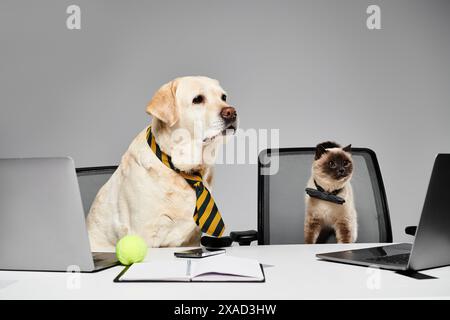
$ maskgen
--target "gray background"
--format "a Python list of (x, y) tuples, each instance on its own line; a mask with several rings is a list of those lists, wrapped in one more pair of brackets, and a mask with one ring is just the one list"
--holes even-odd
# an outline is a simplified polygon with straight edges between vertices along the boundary
[[(237, 106), (242, 128), (280, 128), (280, 146), (311, 146), (326, 139), (374, 149), (378, 155), (388, 195), (395, 240), (409, 239), (403, 233), (404, 225), (417, 224), (435, 154), (439, 152), (450, 152), (450, 61), (450, 1), (236, 1), (197, 1), (12, 1), (1, 0), (0, 6), (0, 157), (72, 155), (78, 166), (93, 166), (117, 163), (131, 140), (150, 120), (143, 110), (155, 90), (166, 81), (181, 75), (205, 75), (219, 79), (229, 94), (230, 102)], [(214, 194), (230, 230), (256, 228), (257, 178), (255, 165), (218, 165)], [(369, 31), (365, 26), (367, 4), (380, 4), (382, 12), (382, 30)], [(66, 30), (66, 6), (77, 3), (82, 8), (82, 29), (77, 31)]]

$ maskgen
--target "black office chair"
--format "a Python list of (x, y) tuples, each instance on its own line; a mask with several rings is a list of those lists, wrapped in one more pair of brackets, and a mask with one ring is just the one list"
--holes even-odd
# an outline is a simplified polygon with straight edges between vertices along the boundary
[[(108, 180), (118, 167), (116, 166), (101, 166), (99, 167), (95, 167), (77, 168), (76, 171), (85, 215), (88, 214), (92, 203), (99, 190)], [(249, 245), (252, 241), (256, 240), (256, 231), (250, 230), (251, 231), (235, 232), (231, 232), (229, 236), (224, 237), (220, 239), (214, 238), (208, 241), (208, 237), (202, 237), (202, 243), (206, 246), (210, 246), (221, 247), (230, 246), (233, 241), (237, 241), (242, 245)]]
[[(259, 155), (258, 174), (258, 244), (299, 244), (304, 243), (303, 231), (305, 210), (305, 187), (311, 174), (311, 167), (314, 158), (315, 148), (282, 148), (265, 150)], [(354, 167), (354, 173), (351, 181), (354, 192), (355, 204), (358, 215), (358, 237), (357, 242), (392, 242), (392, 233), (385, 191), (376, 155), (372, 150), (364, 148), (352, 148)], [(321, 236), (320, 242), (331, 243), (336, 243), (334, 232)], [(272, 169), (277, 169), (275, 174), (266, 174)]]
[[(85, 216), (88, 214), (92, 203), (99, 190), (108, 180), (118, 167), (116, 166), (100, 166), (98, 167), (93, 167), (77, 168), (76, 170)], [(209, 247), (223, 247), (230, 246), (233, 241), (237, 241), (242, 245), (249, 245), (252, 241), (256, 240), (256, 231), (250, 230), (251, 231), (235, 232), (231, 232), (230, 235), (219, 239), (216, 238), (202, 237), (202, 244)]]
[(84, 211), (86, 216), (89, 212), (91, 205), (95, 198), (100, 188), (104, 185), (114, 172), (117, 168), (117, 166), (102, 166), (100, 167), (77, 168), (76, 170)]

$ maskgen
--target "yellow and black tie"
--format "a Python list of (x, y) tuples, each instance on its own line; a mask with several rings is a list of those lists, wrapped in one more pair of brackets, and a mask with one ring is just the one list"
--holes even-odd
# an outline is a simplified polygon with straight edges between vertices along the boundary
[(170, 157), (161, 150), (151, 132), (151, 126), (147, 130), (147, 141), (151, 149), (163, 164), (180, 174), (196, 192), (196, 208), (193, 216), (194, 220), (203, 232), (216, 237), (221, 237), (225, 229), (224, 222), (211, 194), (208, 189), (204, 186), (201, 174), (188, 174), (177, 169), (173, 164)]

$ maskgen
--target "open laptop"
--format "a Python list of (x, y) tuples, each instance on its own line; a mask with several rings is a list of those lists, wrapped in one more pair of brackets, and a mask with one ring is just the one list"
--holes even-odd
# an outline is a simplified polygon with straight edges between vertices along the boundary
[(325, 260), (365, 266), (374, 266), (385, 269), (404, 271), (411, 270), (421, 270), (450, 265), (450, 154), (440, 154), (436, 157), (425, 201), (419, 224), (416, 233), (413, 245), (404, 243), (370, 248), (318, 254), (315, 256)]
[(65, 158), (46, 158), (0, 159), (0, 270), (62, 271), (95, 272), (118, 264), (114, 253), (91, 253), (85, 222), (85, 217), (73, 159)]

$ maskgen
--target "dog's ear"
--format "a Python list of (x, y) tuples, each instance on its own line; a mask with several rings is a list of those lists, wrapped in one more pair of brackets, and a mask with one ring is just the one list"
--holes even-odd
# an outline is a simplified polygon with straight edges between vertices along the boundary
[(177, 83), (175, 80), (170, 82), (163, 85), (155, 94), (147, 106), (146, 112), (164, 122), (170, 127), (174, 125), (178, 120), (178, 111), (176, 105), (175, 96), (177, 87)]

